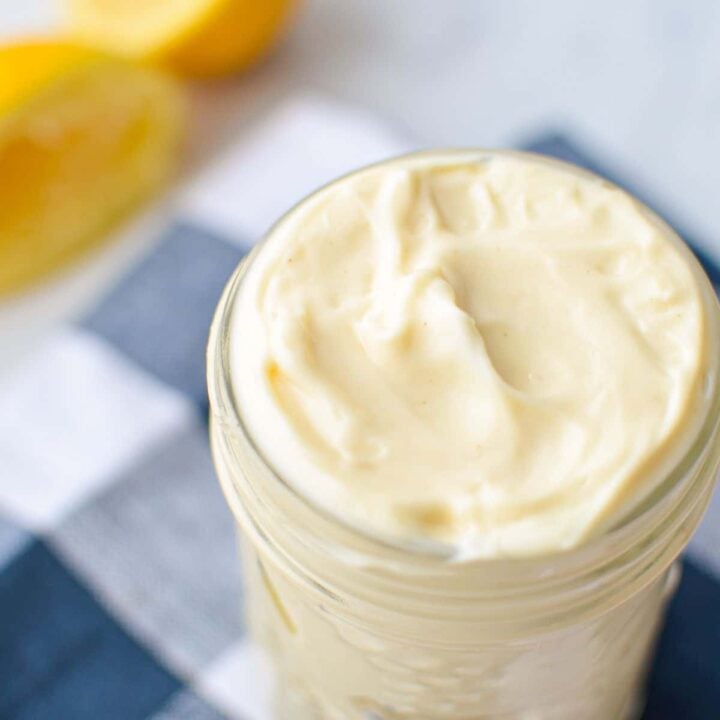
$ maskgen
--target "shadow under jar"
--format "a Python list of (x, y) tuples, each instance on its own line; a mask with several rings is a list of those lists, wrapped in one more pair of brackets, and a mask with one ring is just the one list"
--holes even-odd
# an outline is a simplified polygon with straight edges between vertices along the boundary
[[(233, 275), (220, 302), (211, 330), (208, 359), (211, 445), (222, 488), (242, 534), (247, 611), (252, 634), (270, 653), (276, 673), (275, 717), (284, 720), (631, 720), (641, 715), (646, 674), (667, 602), (677, 586), (679, 571), (675, 561), (692, 536), (710, 500), (720, 459), (720, 400), (716, 367), (709, 369), (703, 420), (686, 453), (646, 500), (623, 524), (570, 551), (532, 558), (453, 561), (451, 557), (389, 543), (344, 524), (308, 500), (274, 471), (252, 440), (234, 400), (229, 368), (229, 326), (234, 300), (252, 254)], [(713, 364), (717, 365), (719, 314), (712, 288), (702, 276)]]

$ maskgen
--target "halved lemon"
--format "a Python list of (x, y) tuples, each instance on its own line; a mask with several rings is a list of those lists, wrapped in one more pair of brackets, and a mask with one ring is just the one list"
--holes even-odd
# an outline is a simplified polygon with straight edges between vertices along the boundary
[(293, 8), (297, 3), (293, 0), (66, 0), (69, 20), (73, 32), (83, 41), (119, 54), (160, 63), (183, 74), (208, 76), (228, 73), (251, 64), (272, 46), (288, 23)]
[(66, 42), (37, 40), (0, 48), (0, 293), (15, 290), (58, 267), (101, 239), (105, 230), (148, 197), (166, 180), (176, 162), (182, 132), (184, 105), (178, 85), (161, 73)]

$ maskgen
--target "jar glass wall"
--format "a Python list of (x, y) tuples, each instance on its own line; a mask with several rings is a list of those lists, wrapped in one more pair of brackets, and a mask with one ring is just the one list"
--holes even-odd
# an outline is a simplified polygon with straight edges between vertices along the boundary
[[(674, 562), (689, 540), (709, 502), (720, 458), (720, 403), (716, 366), (710, 371), (702, 422), (687, 452), (638, 511), (619, 526), (573, 550), (549, 556), (507, 560), (458, 561), (420, 549), (389, 544), (350, 527), (313, 505), (275, 472), (253, 442), (234, 401), (228, 361), (229, 319), (246, 264), (240, 267), (224, 291), (211, 332), (208, 360), (212, 447), (220, 482), (243, 535), (247, 604), (251, 630), (272, 655), (277, 675), (277, 717), (286, 720), (469, 720), (621, 720), (638, 717), (646, 671), (667, 602), (678, 581)], [(713, 362), (718, 363), (718, 305), (709, 282), (702, 276)]]

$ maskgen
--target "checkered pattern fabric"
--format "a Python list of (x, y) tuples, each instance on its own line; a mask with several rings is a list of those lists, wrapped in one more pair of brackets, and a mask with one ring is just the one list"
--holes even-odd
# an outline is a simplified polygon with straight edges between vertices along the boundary
[[(0, 720), (166, 720), (267, 719), (268, 674), (258, 651), (247, 641), (242, 619), (242, 589), (232, 521), (215, 480), (207, 443), (204, 349), (211, 315), (225, 282), (243, 254), (281, 212), (318, 185), (358, 165), (409, 149), (405, 142), (373, 119), (325, 101), (305, 100), (288, 103), (246, 135), (234, 149), (179, 194), (181, 212), (149, 254), (100, 303), (75, 322), (59, 328), (14, 375), (0, 381)], [(717, 498), (686, 560), (680, 591), (672, 606), (652, 678), (647, 720), (712, 720), (720, 717), (720, 502)], [(524, 147), (559, 156), (613, 176), (562, 135), (542, 135)], [(715, 284), (720, 283), (719, 271), (703, 256)]]

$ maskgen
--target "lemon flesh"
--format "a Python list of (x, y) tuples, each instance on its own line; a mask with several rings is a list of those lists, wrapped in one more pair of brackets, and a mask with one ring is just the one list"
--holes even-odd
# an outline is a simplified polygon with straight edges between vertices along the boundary
[(0, 294), (15, 291), (71, 260), (101, 239), (105, 231), (158, 189), (174, 167), (181, 135), (183, 108), (178, 87), (164, 75), (72, 45), (38, 43), (0, 49)]

